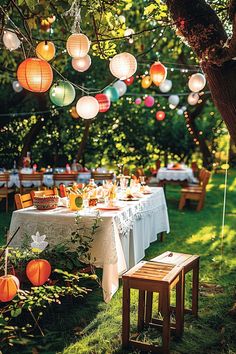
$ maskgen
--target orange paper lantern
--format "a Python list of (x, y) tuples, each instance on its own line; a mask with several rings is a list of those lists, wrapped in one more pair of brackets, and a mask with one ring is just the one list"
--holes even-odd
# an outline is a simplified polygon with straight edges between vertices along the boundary
[(17, 73), (17, 78), (21, 86), (26, 89), (33, 92), (46, 92), (50, 87), (52, 83), (53, 79), (53, 73), (52, 69), (50, 65), (47, 61), (37, 58), (28, 58), (21, 63), (18, 68)]
[(0, 276), (0, 301), (4, 302), (11, 301), (15, 296), (19, 288), (19, 280), (15, 276), (11, 275)]
[(54, 42), (48, 41), (43, 41), (38, 44), (36, 48), (36, 53), (37, 57), (44, 60), (49, 61), (53, 59), (55, 55), (55, 47), (53, 43)]
[(141, 85), (144, 89), (145, 87), (145, 89), (150, 87), (152, 83), (152, 80), (150, 76), (146, 76), (142, 78)]
[(156, 86), (158, 86), (166, 79), (167, 71), (166, 67), (161, 63), (160, 62), (156, 62), (151, 66), (150, 71), (150, 75), (153, 82)]
[(165, 119), (165, 112), (163, 111), (157, 111), (156, 114), (156, 119), (159, 121), (161, 121)]
[(46, 260), (42, 259), (38, 259), (36, 260), (31, 260), (27, 265), (26, 270), (26, 274), (31, 283), (35, 286), (39, 286), (44, 284), (48, 279), (51, 273), (51, 267), (50, 263)]

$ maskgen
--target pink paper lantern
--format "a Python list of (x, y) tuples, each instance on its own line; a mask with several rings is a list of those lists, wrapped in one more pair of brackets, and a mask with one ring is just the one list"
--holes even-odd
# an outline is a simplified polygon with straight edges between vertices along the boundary
[(156, 119), (159, 121), (161, 121), (165, 119), (165, 112), (163, 111), (157, 111), (156, 114)]
[(136, 98), (135, 103), (137, 105), (141, 104), (142, 101), (141, 98)]
[(147, 96), (144, 101), (145, 106), (148, 107), (152, 107), (154, 105), (155, 101), (153, 97), (151, 96)]

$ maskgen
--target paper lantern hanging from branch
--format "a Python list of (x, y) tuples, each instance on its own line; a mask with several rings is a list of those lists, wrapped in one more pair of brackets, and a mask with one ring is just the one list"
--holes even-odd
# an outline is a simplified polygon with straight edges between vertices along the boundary
[(124, 95), (126, 93), (127, 89), (127, 87), (124, 81), (119, 80), (113, 84), (113, 88), (114, 87), (116, 88), (118, 92), (120, 97)]
[(99, 112), (100, 112), (104, 113), (109, 110), (111, 103), (110, 99), (109, 98), (106, 94), (97, 94), (95, 97), (99, 104)]
[(187, 100), (190, 106), (191, 104), (192, 106), (197, 104), (199, 99), (199, 95), (196, 93), (193, 92), (189, 94)]
[(163, 82), (165, 81), (167, 74), (167, 70), (165, 66), (161, 63), (159, 62), (155, 62), (155, 63), (151, 65), (149, 73), (152, 80), (155, 85), (158, 86)]
[(83, 34), (79, 33), (75, 33), (71, 35), (70, 35), (68, 39), (67, 40), (66, 47), (69, 55), (74, 58), (78, 58), (86, 56), (88, 54), (90, 47), (90, 42), (87, 36)]
[(18, 37), (14, 32), (6, 30), (3, 35), (3, 42), (6, 48), (11, 51), (15, 50), (19, 48), (21, 44), (21, 42)]
[(145, 89), (150, 87), (152, 83), (152, 80), (150, 76), (146, 76), (142, 78), (141, 84), (142, 88), (146, 88)]
[(76, 107), (74, 106), (72, 107), (71, 107), (70, 111), (69, 111), (72, 118), (74, 119), (78, 119), (79, 117), (78, 112), (77, 114)]
[(163, 111), (157, 111), (156, 114), (156, 120), (161, 121), (165, 119), (165, 112)]
[(36, 47), (36, 53), (37, 57), (44, 60), (49, 61), (53, 59), (55, 55), (55, 47), (53, 43), (54, 42), (48, 41), (42, 41), (44, 42), (40, 42)]
[(148, 107), (152, 107), (154, 105), (155, 101), (153, 97), (151, 96), (147, 96), (144, 101), (145, 106)]
[(44, 284), (48, 279), (51, 273), (51, 267), (50, 263), (46, 260), (42, 259), (35, 259), (37, 260), (32, 260), (27, 264), (26, 269), (26, 274), (31, 283), (35, 286), (40, 286)]
[(200, 73), (196, 73), (191, 76), (188, 83), (189, 88), (191, 91), (196, 93), (199, 92), (205, 87), (206, 83), (206, 79), (204, 75)]
[(162, 93), (166, 93), (170, 91), (172, 87), (172, 81), (167, 79), (165, 81), (160, 84), (159, 88)]
[(37, 58), (28, 58), (23, 61), (19, 66), (17, 70), (17, 78), (21, 86), (26, 89), (33, 92), (46, 92), (50, 87), (52, 83), (53, 79), (53, 74), (52, 69), (50, 65), (47, 61)]
[(132, 76), (128, 78), (129, 79), (124, 80), (125, 84), (128, 86), (132, 85), (134, 81), (134, 77)]
[(77, 112), (81, 118), (86, 119), (91, 119), (95, 117), (98, 114), (99, 110), (99, 104), (95, 97), (89, 96), (82, 96), (78, 101), (76, 105), (76, 108)]
[(20, 285), (19, 282), (18, 278), (12, 275), (6, 275), (0, 277), (0, 301), (4, 302), (11, 301), (15, 296), (16, 295)]
[(112, 74), (114, 76), (121, 80), (125, 80), (129, 78), (136, 72), (137, 68), (137, 62), (135, 57), (131, 54), (127, 52), (123, 52), (114, 56), (110, 61), (109, 67)]
[(135, 100), (135, 104), (138, 105), (140, 105), (142, 101), (141, 98), (136, 98)]
[(114, 87), (112, 86), (110, 86), (104, 90), (104, 94), (108, 96), (111, 102), (116, 102), (119, 98), (119, 94), (118, 90)]
[(168, 99), (169, 104), (176, 107), (179, 103), (179, 96), (177, 95), (170, 95)]
[(13, 81), (12, 86), (15, 92), (19, 93), (20, 92), (23, 90), (22, 86), (20, 85), (18, 81)]
[(91, 65), (91, 59), (89, 55), (85, 55), (84, 57), (77, 58), (73, 58), (72, 61), (72, 66), (74, 69), (75, 70), (79, 72), (83, 72), (87, 70), (88, 70)]
[(72, 84), (66, 81), (59, 80), (59, 81), (52, 86), (49, 93), (50, 98), (53, 104), (62, 107), (69, 105), (74, 101), (76, 93), (74, 88)]

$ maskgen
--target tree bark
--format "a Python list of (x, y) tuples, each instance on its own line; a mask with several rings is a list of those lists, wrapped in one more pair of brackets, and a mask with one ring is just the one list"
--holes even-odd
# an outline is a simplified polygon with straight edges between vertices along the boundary
[(230, 41), (228, 38), (224, 27), (216, 13), (204, 0), (196, 0), (192, 1), (186, 0), (167, 0), (167, 5), (171, 16), (179, 32), (189, 44), (196, 54), (199, 59), (208, 82), (214, 102), (226, 124), (233, 141), (236, 142), (236, 83), (235, 79), (236, 73), (236, 63), (233, 59), (236, 55), (236, 20), (235, 13), (236, 9), (235, 0), (232, 0), (230, 4), (230, 18), (233, 22), (233, 35)]

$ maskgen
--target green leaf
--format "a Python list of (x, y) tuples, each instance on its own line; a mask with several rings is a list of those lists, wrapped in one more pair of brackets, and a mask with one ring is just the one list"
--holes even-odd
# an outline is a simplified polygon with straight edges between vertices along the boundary
[(21, 308), (17, 308), (13, 310), (11, 310), (11, 315), (12, 317), (16, 317), (20, 315), (22, 311)]

